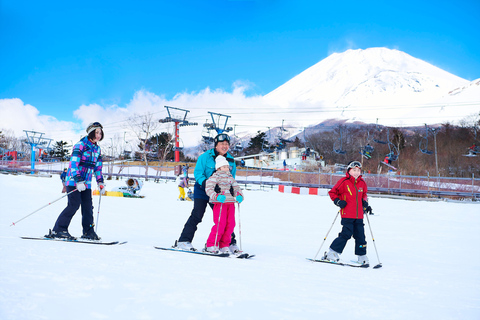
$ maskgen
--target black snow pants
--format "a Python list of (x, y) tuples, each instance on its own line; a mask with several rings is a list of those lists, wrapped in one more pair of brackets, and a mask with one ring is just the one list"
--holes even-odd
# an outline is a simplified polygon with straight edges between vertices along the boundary
[(365, 233), (363, 219), (342, 218), (341, 223), (343, 227), (337, 238), (331, 244), (330, 248), (336, 252), (341, 254), (346, 246), (347, 242), (352, 236), (355, 240), (355, 255), (366, 255), (366, 246)]
[[(53, 229), (56, 232), (67, 231), (71, 220), (81, 205), (82, 219), (82, 225), (84, 234), (88, 232), (93, 226), (93, 212), (92, 197), (92, 193), (91, 189), (87, 189), (82, 192), (73, 192), (68, 195), (68, 203), (66, 208), (62, 211), (57, 220)], [(66, 189), (68, 193), (76, 189), (76, 187), (68, 186), (67, 185)]]

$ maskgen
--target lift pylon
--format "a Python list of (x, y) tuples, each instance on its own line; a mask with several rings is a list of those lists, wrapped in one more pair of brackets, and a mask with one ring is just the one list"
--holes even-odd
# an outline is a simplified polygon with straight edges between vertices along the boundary
[(180, 162), (180, 153), (179, 153), (181, 149), (179, 145), (179, 127), (184, 126), (195, 126), (199, 124), (195, 122), (190, 122), (186, 120), (187, 116), (190, 111), (187, 110), (168, 106), (164, 106), (167, 110), (168, 115), (165, 119), (160, 119), (159, 122), (162, 123), (174, 122), (175, 126), (175, 146), (174, 150), (175, 154), (175, 162)]

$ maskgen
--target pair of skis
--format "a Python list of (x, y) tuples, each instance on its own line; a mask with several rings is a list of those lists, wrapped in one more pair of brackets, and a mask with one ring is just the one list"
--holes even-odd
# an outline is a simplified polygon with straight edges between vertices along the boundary
[[(104, 242), (97, 240), (87, 240), (75, 239), (59, 238), (37, 237), (21, 237), (22, 239), (31, 240), (40, 240), (55, 241), (77, 243), (91, 244), (102, 245), (122, 245), (128, 242), (126, 241), (122, 242), (116, 241), (108, 242)], [(241, 259), (250, 259), (256, 255), (251, 255), (247, 253), (242, 252), (238, 254), (220, 253), (214, 253), (198, 251), (189, 251), (181, 250), (174, 248), (169, 248), (159, 247), (155, 246), (155, 249), (183, 252), (188, 253), (199, 254), (208, 256), (225, 257), (233, 257)]]
[(105, 245), (122, 245), (126, 243), (128, 242), (126, 241), (122, 242), (116, 241), (109, 242), (105, 242), (98, 240), (85, 240), (61, 238), (57, 238), (39, 237), (21, 237), (22, 239), (33, 240), (38, 240), (59, 241), (63, 242), (80, 243), (88, 244)]
[(158, 247), (156, 246), (153, 248), (161, 250), (170, 251), (189, 253), (208, 256), (221, 257), (225, 258), (228, 257), (233, 257), (241, 259), (249, 259), (255, 256), (256, 255), (251, 255), (247, 253), (242, 252), (238, 254), (233, 254), (218, 252), (220, 253), (214, 253), (201, 251), (185, 250), (181, 250), (174, 247), (169, 248), (165, 247)]
[[(314, 262), (326, 263), (331, 264), (343, 266), (353, 267), (360, 268), (369, 268), (370, 265), (368, 264), (361, 264), (355, 261), (348, 262), (342, 261), (336, 261), (321, 259), (316, 259), (318, 260), (307, 258), (307, 260)], [(377, 269), (382, 267), (381, 263), (378, 263), (380, 264), (374, 266), (373, 269)]]

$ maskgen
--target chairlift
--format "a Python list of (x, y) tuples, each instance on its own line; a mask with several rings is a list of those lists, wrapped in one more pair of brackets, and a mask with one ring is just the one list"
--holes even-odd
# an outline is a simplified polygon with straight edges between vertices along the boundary
[(464, 156), (472, 157), (476, 157), (480, 152), (480, 146), (478, 146), (476, 140), (477, 142), (477, 131), (475, 126), (474, 129), (474, 141), (472, 145), (468, 149), (468, 153)]
[(425, 126), (426, 132), (424, 137), (420, 140), (419, 144), (419, 148), (420, 152), (424, 154), (431, 155), (433, 154), (433, 151), (429, 150), (428, 149), (428, 136), (429, 130), (433, 132), (435, 135), (435, 129), (429, 129), (426, 123)]
[(478, 146), (474, 143), (470, 148), (469, 146), (468, 152), (469, 153), (464, 156), (472, 157), (476, 157), (480, 152), (480, 146)]
[(399, 152), (398, 148), (390, 141), (389, 136), (389, 130), (387, 130), (387, 143), (389, 148), (389, 152), (385, 157), (385, 161), (383, 161), (387, 164), (391, 164), (394, 161), (398, 160)]
[(367, 159), (371, 159), (372, 155), (372, 154), (374, 151), (374, 147), (367, 143), (367, 145), (363, 146), (360, 151), (360, 154)]
[[(381, 140), (380, 137), (380, 133), (384, 130), (380, 128), (378, 124), (378, 117), (377, 119), (376, 125), (375, 132), (378, 132), (376, 136), (374, 135), (373, 139), (372, 140), (377, 143), (382, 144), (388, 144), (388, 141), (389, 129), (387, 126), (387, 140)], [(376, 138), (377, 137), (379, 138)]]
[(237, 152), (241, 152), (243, 150), (243, 146), (242, 146), (241, 142), (239, 142), (236, 144), (235, 145), (233, 149), (233, 151)]
[(339, 126), (339, 130), (340, 136), (338, 140), (334, 142), (333, 149), (333, 151), (337, 154), (344, 155), (346, 154), (346, 150), (343, 149), (343, 141), (342, 137), (343, 135), (343, 131), (341, 126)]
[(371, 144), (370, 146), (370, 131), (368, 131), (367, 134), (367, 143), (366, 145), (361, 147), (360, 150), (360, 154), (367, 159), (371, 159), (372, 155), (373, 151), (374, 153), (374, 148)]

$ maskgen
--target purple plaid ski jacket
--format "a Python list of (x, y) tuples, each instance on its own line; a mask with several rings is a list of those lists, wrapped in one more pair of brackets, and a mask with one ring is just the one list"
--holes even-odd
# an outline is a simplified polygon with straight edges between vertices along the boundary
[(85, 136), (76, 144), (73, 149), (65, 184), (68, 186), (76, 187), (76, 182), (84, 181), (86, 183), (87, 189), (91, 189), (91, 180), (94, 173), (97, 183), (103, 182), (101, 149), (98, 145), (93, 143)]

